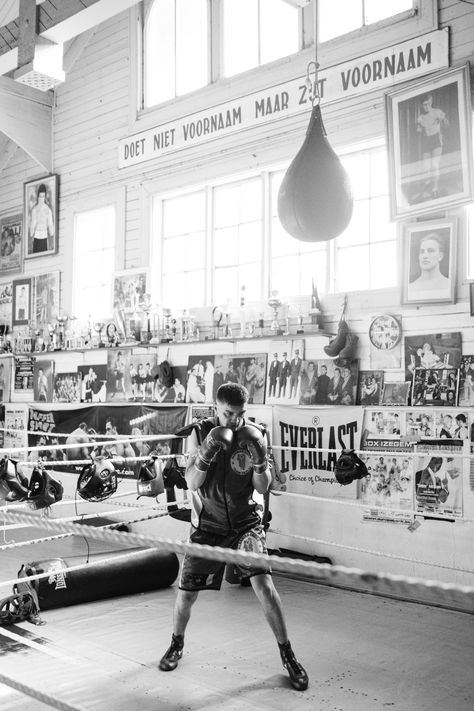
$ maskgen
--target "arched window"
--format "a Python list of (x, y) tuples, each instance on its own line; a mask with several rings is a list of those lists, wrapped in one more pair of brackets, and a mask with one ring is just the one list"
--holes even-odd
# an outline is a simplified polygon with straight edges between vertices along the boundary
[(149, 6), (145, 17), (144, 34), (144, 106), (150, 107), (198, 89), (206, 85), (209, 80), (209, 29), (208, 4), (207, 0), (154, 0)]

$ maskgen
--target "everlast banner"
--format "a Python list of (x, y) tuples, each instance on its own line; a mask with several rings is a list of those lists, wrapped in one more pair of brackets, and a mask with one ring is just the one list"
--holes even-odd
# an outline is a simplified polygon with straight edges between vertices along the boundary
[(356, 498), (356, 483), (341, 487), (337, 482), (333, 474), (334, 465), (342, 449), (359, 449), (363, 417), (363, 408), (354, 407), (332, 408), (297, 408), (275, 406), (273, 417), (273, 445), (284, 447), (273, 452), (282, 472), (287, 475), (287, 491), (308, 495), (344, 498)]

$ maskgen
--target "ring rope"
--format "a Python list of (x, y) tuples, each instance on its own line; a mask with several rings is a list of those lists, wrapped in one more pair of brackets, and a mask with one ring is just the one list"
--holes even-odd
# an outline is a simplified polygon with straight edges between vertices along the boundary
[[(369, 449), (355, 449), (351, 450), (360, 455), (365, 455), (388, 456), (393, 457), (397, 455), (402, 456), (405, 458), (425, 456), (445, 456), (466, 459), (471, 459), (474, 454), (463, 454), (455, 450), (441, 450), (443, 449), (429, 450), (431, 449), (412, 451), (406, 451), (401, 447), (398, 449), (387, 450)], [(313, 448), (307, 447), (287, 446), (272, 444), (271, 449), (275, 449), (287, 451), (307, 452), (340, 453), (343, 448), (338, 449), (321, 447)], [(413, 446), (429, 447), (429, 443), (412, 442)], [(452, 441), (459, 442), (463, 442), (468, 440), (453, 439)], [(407, 443), (407, 447), (412, 445)], [(401, 440), (393, 440), (398, 442)]]
[(381, 557), (394, 559), (434, 567), (465, 573), (474, 574), (474, 570), (470, 569), (460, 568), (451, 566), (436, 562), (412, 558), (405, 556), (373, 550), (345, 544), (293, 534), (288, 534), (276, 529), (270, 528), (267, 532), (308, 542), (312, 542), (339, 548), (350, 550)]
[(38, 690), (24, 684), (8, 677), (0, 672), (0, 682), (5, 685), (30, 697), (38, 700), (43, 703), (59, 710), (60, 711), (81, 711), (80, 707), (73, 706), (67, 703)]
[[(469, 606), (469, 612), (474, 611), (474, 586), (470, 586), (391, 574), (370, 572), (359, 569), (317, 563), (313, 561), (274, 556), (263, 555), (256, 553), (179, 541), (167, 538), (147, 536), (141, 534), (123, 533), (109, 530), (105, 531), (79, 524), (60, 524), (49, 520), (41, 519), (41, 526), (49, 530), (63, 532), (76, 531), (93, 539), (115, 543), (131, 543), (141, 547), (159, 547), (163, 550), (183, 554), (189, 553), (210, 560), (216, 560), (227, 563), (242, 564), (248, 563), (268, 565), (269, 562), (275, 570), (327, 580), (330, 584), (352, 586), (355, 579), (360, 580), (373, 592), (394, 594), (396, 592), (404, 597), (411, 597), (415, 591), (425, 602), (428, 597), (439, 604), (439, 597), (455, 606), (465, 609), (466, 602)], [(7, 513), (5, 519), (12, 521), (30, 521), (33, 516), (22, 513)], [(12, 584), (16, 581), (6, 581), (0, 585)]]
[[(48, 542), (55, 540), (62, 539), (76, 535), (73, 531), (52, 536), (17, 542), (13, 541), (0, 546), (0, 551), (2, 551), (13, 548), (25, 547), (31, 545)], [(97, 527), (100, 529), (112, 529), (119, 526), (129, 525), (171, 515), (169, 511), (165, 511), (139, 518), (102, 525)], [(60, 519), (64, 521), (68, 519)], [(182, 510), (187, 507), (182, 507)]]
[[(18, 433), (38, 436), (61, 437), (68, 438), (72, 433), (45, 432), (41, 430), (28, 430), (20, 428), (0, 427), (0, 432), (3, 431), (9, 433)], [(163, 439), (182, 439), (182, 437), (173, 433), (167, 434), (160, 433), (162, 434), (157, 434), (143, 435), (142, 438), (147, 438), (154, 439), (158, 438)], [(93, 434), (84, 431), (84, 434), (92, 437), (103, 438), (110, 438), (110, 435), (104, 434), (95, 433), (95, 430)], [(118, 435), (124, 437), (127, 435)]]
[[(59, 449), (64, 450), (71, 449), (95, 447), (99, 444), (101, 446), (115, 445), (119, 443), (128, 443), (152, 440), (161, 440), (182, 439), (177, 436), (171, 434), (169, 435), (158, 434), (156, 435), (149, 435), (137, 437), (129, 437), (109, 439), (103, 442), (99, 442), (95, 441), (54, 445), (50, 444), (46, 445), (40, 445), (16, 447), (3, 447), (4, 452), (41, 451), (47, 449), (51, 451)], [(46, 433), (39, 431), (34, 434), (40, 435), (51, 436), (51, 433)]]
[[(20, 464), (24, 465), (37, 465), (41, 464), (44, 468), (49, 467), (53, 468), (58, 467), (81, 465), (87, 465), (94, 461), (92, 454), (89, 459), (81, 460), (46, 460), (42, 459), (36, 460), (20, 460)], [(175, 458), (177, 456), (188, 456), (188, 454), (179, 453), (166, 455), (162, 454), (152, 455), (151, 453), (147, 455), (125, 457), (120, 455), (106, 458), (113, 462), (117, 462), (121, 464), (131, 462), (148, 461), (151, 457), (163, 460)], [(64, 473), (74, 473), (65, 471)]]

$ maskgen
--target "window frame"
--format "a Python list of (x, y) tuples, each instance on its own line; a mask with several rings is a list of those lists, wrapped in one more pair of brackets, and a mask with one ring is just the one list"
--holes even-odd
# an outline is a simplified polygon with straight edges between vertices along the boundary
[[(113, 190), (101, 191), (81, 196), (65, 206), (65, 232), (73, 236), (70, 240), (66, 240), (65, 254), (64, 283), (71, 286), (63, 293), (63, 310), (67, 313), (74, 315), (72, 311), (75, 288), (75, 273), (73, 261), (74, 253), (76, 215), (96, 210), (113, 205), (115, 209), (115, 258), (114, 271), (124, 270), (125, 252), (125, 217), (126, 197), (125, 186)], [(103, 315), (110, 315), (110, 309), (108, 305)]]
[[(309, 62), (314, 60), (315, 50), (313, 42), (314, 32), (313, 3), (302, 7), (300, 27), (302, 50), (294, 55), (278, 59), (229, 78), (223, 78), (218, 76), (221, 59), (221, 8), (219, 0), (209, 0), (211, 29), (209, 35), (211, 48), (210, 83), (203, 88), (149, 108), (144, 108), (143, 97), (144, 88), (143, 83), (143, 33), (145, 10), (151, 0), (146, 0), (131, 9), (130, 36), (131, 56), (137, 59), (130, 62), (130, 87), (129, 132), (134, 133), (171, 121), (180, 116), (206, 109), (213, 104), (225, 103), (235, 98), (291, 80), (296, 76), (304, 77)], [(396, 22), (391, 18), (377, 22), (318, 45), (318, 61), (322, 67), (329, 67), (390, 46), (400, 44), (405, 41), (429, 32), (438, 28), (437, 4), (430, 0), (417, 0), (419, 6), (414, 10), (398, 13)]]

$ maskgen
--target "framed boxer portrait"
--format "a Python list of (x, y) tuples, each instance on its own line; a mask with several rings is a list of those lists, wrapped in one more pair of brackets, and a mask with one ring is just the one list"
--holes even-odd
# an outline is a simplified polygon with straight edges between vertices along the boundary
[(58, 175), (50, 175), (24, 183), (24, 231), (25, 259), (53, 254), (57, 251), (58, 241)]
[(474, 199), (471, 112), (469, 69), (467, 64), (389, 92), (385, 96), (385, 109), (386, 129), (389, 163), (391, 219), (398, 219), (472, 201)]
[(457, 222), (455, 218), (432, 221), (425, 221), (401, 225), (401, 261), (402, 291), (401, 300), (403, 304), (453, 303), (455, 296), (455, 278), (457, 235)]
[(14, 280), (13, 283), (12, 317), (12, 326), (28, 325), (31, 318), (32, 288), (32, 279), (29, 278)]

